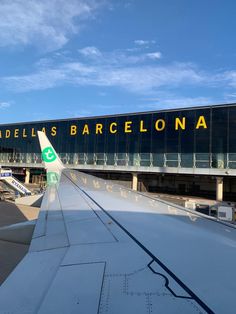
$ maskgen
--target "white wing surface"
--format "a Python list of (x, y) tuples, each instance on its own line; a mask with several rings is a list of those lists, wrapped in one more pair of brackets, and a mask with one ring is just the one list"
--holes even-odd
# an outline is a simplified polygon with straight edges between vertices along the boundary
[[(200, 313), (235, 313), (235, 302), (236, 282), (234, 278), (234, 268), (236, 260), (236, 231), (234, 227), (171, 204), (148, 197), (117, 185), (76, 171), (65, 169), (57, 156), (52, 158), (52, 168), (47, 158), (46, 166), (49, 173), (56, 172), (56, 180), (51, 180), (44, 196), (39, 217), (34, 232), (29, 252), (0, 288), (0, 313), (61, 313), (103, 314)], [(46, 148), (50, 148), (48, 157), (56, 154), (50, 143), (46, 143)], [(40, 134), (41, 147), (45, 141), (45, 134)]]

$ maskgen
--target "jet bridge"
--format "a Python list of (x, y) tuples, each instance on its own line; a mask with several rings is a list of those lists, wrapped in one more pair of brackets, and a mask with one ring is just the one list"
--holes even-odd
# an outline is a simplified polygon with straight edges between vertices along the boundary
[(30, 190), (16, 178), (12, 175), (12, 170), (10, 169), (0, 169), (0, 180), (16, 191), (18, 192), (23, 196), (27, 195), (31, 195), (32, 194)]

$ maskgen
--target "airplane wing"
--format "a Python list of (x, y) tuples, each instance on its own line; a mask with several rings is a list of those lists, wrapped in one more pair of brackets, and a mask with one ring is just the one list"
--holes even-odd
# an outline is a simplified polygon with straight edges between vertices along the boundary
[(43, 199), (39, 216), (28, 253), (0, 288), (0, 313), (60, 313), (105, 314), (198, 313), (235, 313), (235, 304), (236, 282), (234, 278), (234, 271), (236, 259), (236, 231), (234, 227), (186, 209), (136, 192), (104, 180), (76, 171), (64, 168), (55, 151), (44, 134), (39, 131), (39, 137), (48, 177), (48, 186)]

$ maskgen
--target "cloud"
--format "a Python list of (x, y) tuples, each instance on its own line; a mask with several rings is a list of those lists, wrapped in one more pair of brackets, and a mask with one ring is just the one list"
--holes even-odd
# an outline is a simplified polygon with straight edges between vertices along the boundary
[(225, 98), (227, 98), (234, 99), (234, 101), (236, 97), (236, 93), (225, 93)]
[(156, 60), (156, 59), (160, 59), (162, 56), (161, 52), (154, 52), (152, 53), (147, 53), (146, 56), (151, 59)]
[(143, 66), (125, 67), (117, 69), (98, 69), (97, 75), (95, 83), (102, 86), (113, 86), (120, 87), (129, 91), (134, 92), (140, 94), (144, 94), (158, 89), (161, 87), (165, 87), (170, 88), (177, 87), (181, 85), (198, 84), (205, 80), (205, 77), (200, 73), (198, 73), (188, 65), (182, 64), (173, 64), (168, 66)]
[[(204, 71), (192, 63), (161, 63), (162, 53), (157, 51), (145, 53), (134, 51), (120, 50), (116, 50), (109, 52), (103, 52), (93, 45), (79, 49), (79, 54), (74, 59), (61, 56), (49, 59), (41, 59), (35, 65), (35, 70), (31, 73), (21, 75), (4, 77), (0, 78), (1, 87), (16, 92), (26, 92), (36, 90), (43, 90), (65, 86), (81, 87), (83, 86), (108, 87), (118, 88), (138, 95), (155, 95), (162, 90), (166, 90), (200, 88), (228, 88), (228, 94), (235, 91), (230, 89), (236, 88), (236, 71), (232, 71), (217, 73), (213, 73)], [(208, 100), (203, 98), (198, 100), (203, 103)], [(174, 99), (169, 97), (172, 103), (176, 102)], [(190, 104), (191, 98), (185, 100)]]
[(86, 0), (42, 0), (38, 1), (24, 0), (1, 0), (0, 5), (1, 18), (0, 21), (0, 47), (16, 45), (34, 45), (39, 46), (45, 51), (56, 50), (66, 44), (72, 34), (76, 34), (80, 31), (84, 21), (87, 19), (92, 17), (104, 1)]
[(5, 84), (7, 88), (11, 90), (13, 89), (17, 91), (23, 91), (39, 90), (43, 90), (55, 87), (56, 86), (60, 86), (60, 82), (61, 82), (66, 79), (65, 74), (59, 69), (46, 69), (30, 75), (20, 76), (16, 76), (8, 77), (2, 80)]
[(134, 43), (139, 46), (143, 46), (151, 44), (155, 44), (157, 42), (154, 40), (146, 40), (138, 39), (140, 40), (135, 40)]
[(79, 51), (82, 55), (88, 57), (86, 56), (91, 57), (92, 55), (92, 57), (96, 56), (94, 57), (98, 57), (102, 56), (102, 54), (99, 50), (99, 49), (93, 46), (88, 46), (90, 47), (84, 47), (86, 48), (79, 49)]
[(2, 101), (2, 103), (0, 100), (0, 109), (5, 109), (10, 107), (11, 105), (11, 103), (10, 102), (6, 102)]
[(149, 60), (156, 60), (161, 58), (162, 56), (161, 52), (157, 51), (155, 52), (145, 53), (141, 53), (138, 51), (131, 49), (123, 49), (125, 50), (119, 49), (109, 52), (102, 52), (96, 47), (92, 46), (88, 46), (78, 50), (81, 55), (86, 59), (87, 58), (91, 63), (91, 61), (102, 64), (114, 65), (135, 64)]
[(209, 105), (215, 102), (211, 97), (180, 97), (177, 95), (170, 94), (170, 95), (166, 94), (161, 96), (158, 100), (158, 97), (154, 102), (152, 98), (150, 101), (146, 100), (144, 104), (141, 104), (138, 106), (140, 110), (153, 110), (169, 108), (169, 109), (174, 108), (179, 108), (197, 106)]
[(86, 117), (91, 116), (93, 115), (93, 111), (90, 110), (80, 109), (75, 111), (67, 110), (66, 112), (67, 116), (74, 118), (82, 117)]
[(227, 83), (230, 86), (234, 88), (236, 88), (236, 71), (227, 71), (221, 74), (218, 74), (217, 79), (218, 77), (218, 81), (222, 81)]
[(9, 89), (22, 92), (33, 90), (41, 90), (56, 87), (63, 85), (84, 86), (118, 87), (134, 93), (141, 94), (149, 93), (157, 90), (161, 87), (173, 88), (183, 85), (205, 84), (208, 78), (200, 71), (195, 69), (191, 64), (177, 63), (166, 66), (156, 65), (132, 65), (120, 64), (119, 67), (106, 64), (92, 64), (90, 65), (78, 62), (68, 62), (57, 66), (46, 69), (44, 68), (35, 73), (27, 75), (6, 77), (1, 79), (1, 83), (8, 87)]

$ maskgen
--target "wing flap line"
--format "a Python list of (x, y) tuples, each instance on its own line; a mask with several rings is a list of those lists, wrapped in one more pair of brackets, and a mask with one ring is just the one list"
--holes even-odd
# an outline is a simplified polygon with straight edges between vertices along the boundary
[[(150, 251), (138, 240), (125, 228), (109, 213), (101, 206), (85, 191), (78, 186), (79, 189), (93, 202), (112, 220), (140, 247), (151, 257), (153, 261), (154, 261), (170, 276), (179, 284), (179, 286), (183, 288), (191, 297), (194, 300), (208, 313), (210, 314), (214, 314), (214, 311), (213, 311), (209, 308), (207, 304), (206, 304), (188, 287), (164, 264)], [(75, 184), (69, 177), (67, 178), (71, 180), (71, 182)]]

